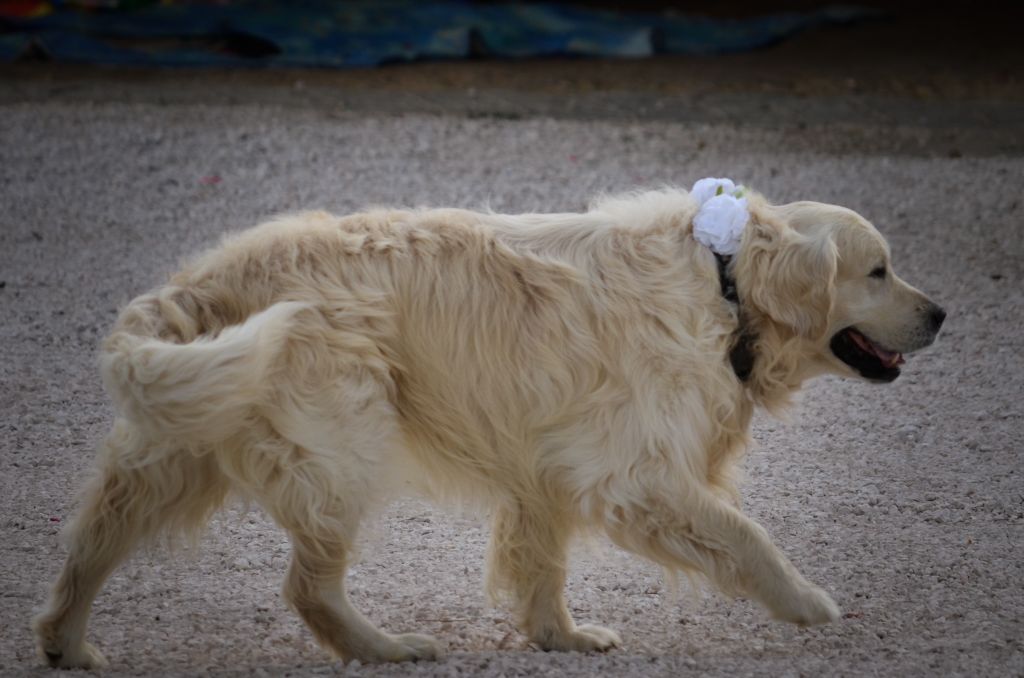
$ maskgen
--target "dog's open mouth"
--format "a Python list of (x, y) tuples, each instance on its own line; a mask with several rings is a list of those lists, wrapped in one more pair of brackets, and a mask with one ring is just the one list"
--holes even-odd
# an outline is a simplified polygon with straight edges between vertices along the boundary
[(849, 327), (835, 334), (830, 343), (831, 350), (840, 360), (858, 372), (864, 378), (875, 381), (892, 382), (902, 373), (899, 366), (905, 363), (902, 353), (887, 350), (871, 340), (853, 327)]

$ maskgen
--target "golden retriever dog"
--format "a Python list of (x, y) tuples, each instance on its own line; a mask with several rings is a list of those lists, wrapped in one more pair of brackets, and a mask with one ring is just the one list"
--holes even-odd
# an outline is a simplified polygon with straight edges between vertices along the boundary
[(281, 218), (228, 238), (160, 287), (128, 304), (102, 349), (101, 372), (119, 411), (69, 530), (68, 559), (34, 628), (41, 657), (56, 667), (99, 667), (105, 659), (85, 638), (91, 602), (112, 570), (138, 546), (160, 534), (195, 534), (232, 493), (256, 501), (288, 533), (294, 549), (283, 595), (325, 647), (343, 659), (376, 662), (437, 658), (441, 645), (428, 635), (384, 633), (348, 602), (343, 581), (364, 515), (394, 493), (412, 488), (436, 498), (486, 506), (493, 522), (487, 589), (514, 608), (521, 630), (544, 650), (600, 651), (621, 643), (612, 629), (574, 623), (563, 595), (569, 541), (578, 531), (594, 531), (673, 572), (701, 575), (726, 594), (752, 597), (778, 619), (807, 626), (836, 620), (840, 610), (827, 593), (804, 578), (760, 526), (739, 511), (732, 470), (746, 446), (754, 408), (780, 412), (807, 379), (827, 373), (888, 383), (898, 377), (904, 355), (932, 344), (946, 313), (894, 273), (887, 244), (871, 224), (852, 210), (808, 201), (776, 206), (753, 193), (739, 251), (726, 262), (694, 239), (692, 222), (699, 205), (686, 190), (666, 189), (601, 200), (585, 213), (502, 215), (453, 209), (368, 211), (341, 218), (317, 211)]

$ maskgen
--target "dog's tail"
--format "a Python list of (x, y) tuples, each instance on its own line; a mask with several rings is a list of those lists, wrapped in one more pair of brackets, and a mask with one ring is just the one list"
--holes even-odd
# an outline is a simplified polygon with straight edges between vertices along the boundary
[[(310, 305), (297, 302), (281, 302), (249, 317), (240, 324), (227, 327), (214, 336), (200, 334), (181, 344), (162, 337), (157, 328), (165, 328), (171, 322), (158, 317), (160, 304), (153, 296), (145, 296), (133, 302), (122, 316), (122, 323), (105, 342), (100, 362), (103, 381), (123, 416), (143, 430), (164, 437), (172, 437), (184, 443), (210, 443), (225, 439), (241, 429), (265, 390), (265, 380), (274, 357), (278, 354), (293, 324), (293, 316)], [(178, 331), (177, 337), (189, 335)]]

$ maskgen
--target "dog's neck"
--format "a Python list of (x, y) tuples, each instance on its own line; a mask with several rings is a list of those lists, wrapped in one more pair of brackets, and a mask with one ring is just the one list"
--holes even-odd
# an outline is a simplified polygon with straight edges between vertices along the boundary
[(739, 324), (734, 336), (729, 358), (733, 371), (742, 382), (747, 382), (753, 371), (756, 355), (753, 349), (757, 334), (743, 321), (743, 312), (737, 290), (736, 282), (728, 268), (732, 257), (715, 253), (717, 263), (722, 296), (728, 301), (736, 305)]

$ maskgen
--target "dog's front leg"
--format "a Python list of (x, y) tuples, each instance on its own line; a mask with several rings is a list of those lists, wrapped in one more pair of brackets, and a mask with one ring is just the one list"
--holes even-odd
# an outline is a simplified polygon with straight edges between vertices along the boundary
[(616, 512), (624, 518), (618, 524), (608, 526), (609, 534), (615, 542), (668, 568), (700, 571), (726, 593), (749, 595), (767, 607), (775, 618), (802, 625), (809, 625), (835, 621), (839, 616), (839, 608), (825, 591), (807, 581), (773, 543), (764, 528), (721, 499), (706, 491), (697, 490), (670, 506), (664, 501), (646, 501)]
[(496, 511), (489, 554), (489, 590), (494, 598), (507, 593), (511, 598), (520, 628), (543, 649), (565, 651), (603, 651), (622, 643), (615, 631), (594, 625), (576, 626), (567, 607), (563, 592), (566, 576), (567, 547), (572, 527), (566, 522), (569, 512), (553, 507), (538, 506), (536, 497), (528, 509), (524, 502), (512, 502)]

